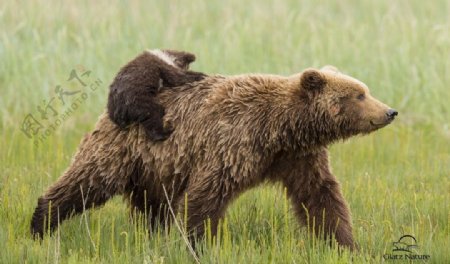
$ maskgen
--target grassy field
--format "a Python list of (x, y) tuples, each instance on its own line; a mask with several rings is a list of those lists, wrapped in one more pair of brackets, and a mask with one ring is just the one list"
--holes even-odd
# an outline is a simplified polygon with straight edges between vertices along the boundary
[[(161, 228), (149, 236), (140, 221), (130, 219), (127, 207), (119, 196), (102, 207), (65, 222), (57, 232), (40, 243), (32, 240), (29, 231), (29, 223), (38, 197), (67, 167), (83, 135), (91, 130), (105, 106), (109, 84), (120, 66), (144, 49), (164, 47), (191, 51), (198, 55), (193, 69), (210, 73), (233, 74), (256, 72), (287, 75), (299, 72), (305, 68), (331, 64), (368, 84), (373, 95), (400, 111), (400, 115), (392, 125), (369, 136), (355, 138), (330, 147), (334, 172), (340, 180), (353, 214), (355, 240), (360, 244), (360, 253), (342, 253), (309, 236), (295, 220), (281, 186), (263, 186), (244, 195), (229, 208), (218, 241), (204, 243), (198, 257), (201, 263), (403, 263), (403, 260), (384, 260), (383, 255), (392, 253), (392, 243), (405, 234), (415, 235), (419, 247), (416, 253), (430, 255), (429, 263), (450, 263), (450, 213), (449, 209), (450, 187), (450, 6), (447, 0), (354, 1), (242, 1), (234, 0), (223, 2), (190, 0), (130, 2), (124, 1), (19, 1), (5, 0), (0, 6), (0, 150), (0, 263), (194, 263), (196, 259), (188, 252), (178, 230)], [(36, 128), (38, 120), (41, 126), (37, 136), (31, 139), (21, 130), (26, 119)], [(95, 82), (96, 90), (85, 87), (76, 79), (68, 81), (72, 70), (82, 75), (84, 84)], [(58, 100), (57, 85), (67, 92), (79, 92), (75, 94), (64, 94), (65, 104)], [(49, 110), (45, 121), (38, 110), (50, 102), (54, 110)]]

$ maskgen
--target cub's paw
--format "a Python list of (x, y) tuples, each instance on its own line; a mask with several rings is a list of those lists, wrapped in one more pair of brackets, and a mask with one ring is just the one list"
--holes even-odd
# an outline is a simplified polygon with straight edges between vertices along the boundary
[(163, 130), (165, 131), (157, 131), (153, 129), (151, 130), (147, 130), (146, 133), (150, 140), (153, 141), (157, 142), (158, 141), (164, 141), (169, 138), (172, 133), (175, 130), (172, 128), (168, 129)]
[(200, 72), (188, 71), (187, 70), (186, 75), (189, 80), (189, 82), (201, 81), (202, 80), (206, 77), (207, 77), (207, 75), (203, 73)]
[(172, 121), (170, 120), (165, 120), (163, 123), (164, 130), (165, 132), (169, 132), (172, 133), (175, 129), (175, 127)]

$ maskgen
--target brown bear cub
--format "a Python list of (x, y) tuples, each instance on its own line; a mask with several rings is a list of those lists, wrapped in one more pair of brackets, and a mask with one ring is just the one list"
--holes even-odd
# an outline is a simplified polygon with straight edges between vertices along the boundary
[(110, 119), (123, 129), (133, 123), (138, 123), (142, 124), (148, 137), (154, 141), (159, 141), (167, 139), (174, 130), (171, 128), (164, 127), (162, 119), (165, 113), (164, 107), (158, 103), (155, 96), (161, 87), (174, 87), (201, 80), (206, 76), (205, 74), (188, 70), (189, 64), (195, 61), (195, 55), (187, 52), (171, 50), (152, 50), (144, 52), (135, 58), (123, 67), (121, 69), (110, 86), (110, 92), (108, 98), (107, 108)]

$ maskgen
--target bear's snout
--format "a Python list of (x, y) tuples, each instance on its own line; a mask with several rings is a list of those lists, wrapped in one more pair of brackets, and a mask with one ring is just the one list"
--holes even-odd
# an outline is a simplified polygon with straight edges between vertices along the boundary
[(389, 109), (386, 113), (387, 118), (388, 116), (389, 121), (392, 121), (395, 117), (396, 116), (398, 115), (398, 111), (394, 109)]
[(394, 109), (386, 107), (388, 109), (386, 110), (380, 111), (378, 116), (375, 116), (369, 121), (370, 125), (369, 132), (371, 132), (386, 126), (390, 124), (395, 118), (398, 114), (398, 111)]

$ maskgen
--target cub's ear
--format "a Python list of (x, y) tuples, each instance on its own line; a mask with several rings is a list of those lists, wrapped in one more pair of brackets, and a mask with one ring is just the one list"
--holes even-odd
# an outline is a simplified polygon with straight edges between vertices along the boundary
[(306, 69), (301, 75), (300, 85), (306, 90), (311, 91), (320, 91), (326, 85), (326, 81), (325, 77), (319, 70), (313, 69)]
[(177, 59), (181, 61), (185, 64), (188, 65), (196, 60), (196, 56), (194, 54), (187, 52), (181, 52), (179, 57)]
[(331, 65), (327, 65), (321, 68), (322, 71), (327, 71), (335, 73), (340, 73), (340, 72), (337, 68), (337, 67)]
[(165, 52), (174, 58), (174, 62), (179, 68), (184, 69), (189, 69), (189, 65), (196, 60), (196, 58), (194, 54), (188, 52), (173, 50), (164, 50)]

